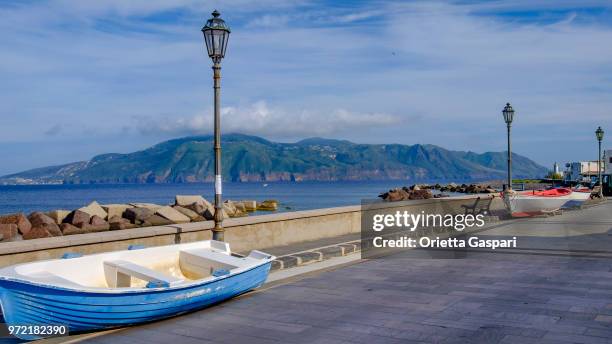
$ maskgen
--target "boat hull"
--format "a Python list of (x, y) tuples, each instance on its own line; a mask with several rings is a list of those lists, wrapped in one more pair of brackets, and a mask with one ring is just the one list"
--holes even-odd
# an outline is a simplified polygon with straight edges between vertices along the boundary
[(551, 189), (553, 190), (533, 191), (528, 191), (504, 195), (503, 196), (513, 217), (521, 217), (537, 215), (552, 212), (560, 209), (575, 197), (570, 189)]
[[(183, 287), (155, 289), (148, 291), (133, 291), (122, 293), (98, 293), (41, 285), (19, 280), (0, 279), (0, 302), (5, 321), (9, 325), (66, 325), (71, 333), (98, 330), (131, 325), (157, 320), (200, 309), (257, 288), (265, 282), (270, 270), (271, 261), (248, 270), (223, 278)], [(42, 337), (31, 335), (19, 335), (20, 339), (31, 340), (39, 339)]]
[(590, 199), (590, 197), (591, 191), (589, 190), (587, 191), (575, 191), (570, 195), (570, 199), (561, 207), (564, 208), (576, 208), (582, 206), (583, 203)]

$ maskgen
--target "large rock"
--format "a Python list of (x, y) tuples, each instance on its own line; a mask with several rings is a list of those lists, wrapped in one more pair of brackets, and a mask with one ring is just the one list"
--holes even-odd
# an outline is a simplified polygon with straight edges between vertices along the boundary
[(143, 208), (151, 210), (154, 212), (158, 209), (164, 207), (161, 205), (150, 203), (129, 203), (134, 207), (139, 208)]
[(161, 208), (156, 211), (156, 214), (172, 222), (177, 224), (182, 223), (186, 223), (191, 222), (191, 219), (177, 210), (169, 206), (166, 206)]
[(107, 213), (107, 219), (110, 219), (109, 220), (114, 217), (122, 217), (124, 212), (129, 208), (130, 208), (134, 207), (128, 204), (108, 204), (106, 205), (102, 205), (103, 210)]
[(204, 216), (204, 213), (208, 207), (203, 204), (196, 202), (189, 205), (185, 206), (185, 208), (190, 210), (194, 212), (203, 216)]
[(97, 232), (98, 231), (105, 231), (110, 229), (110, 226), (108, 222), (107, 222), (102, 218), (96, 215), (93, 215), (90, 221), (90, 225), (88, 228), (93, 231)]
[(256, 211), (257, 209), (257, 202), (254, 200), (243, 200), (239, 202), (244, 206), (245, 210), (246, 211), (250, 212), (252, 211)]
[(257, 206), (257, 210), (270, 211), (274, 211), (278, 209), (278, 201), (274, 200), (264, 200), (264, 201), (258, 204)]
[(431, 191), (427, 189), (421, 189), (417, 190), (414, 190), (410, 193), (409, 198), (411, 200), (430, 199), (434, 197)]
[(246, 207), (243, 202), (233, 202), (233, 205), (236, 207), (237, 211), (243, 212), (245, 213), (247, 212)]
[(200, 195), (176, 195), (175, 198), (175, 205), (186, 207), (193, 204), (193, 203), (197, 203), (202, 205), (206, 207), (211, 204), (210, 203)]
[(72, 212), (64, 219), (64, 223), (69, 223), (73, 225), (78, 227), (82, 227), (87, 224), (89, 224), (92, 216), (89, 214), (80, 210), (76, 210)]
[[(36, 228), (40, 228), (44, 229), (53, 236), (61, 236), (62, 233), (59, 227), (52, 218), (48, 216), (41, 212), (33, 212), (28, 218), (32, 225), (30, 232)], [(43, 231), (37, 231), (37, 234), (43, 235)], [(26, 237), (24, 234), (24, 240)]]
[(50, 237), (54, 236), (44, 227), (33, 227), (29, 232), (23, 235), (23, 239), (26, 240), (42, 238)]
[(95, 201), (91, 202), (88, 206), (78, 209), (92, 216), (96, 215), (103, 219), (106, 219), (108, 215), (107, 214), (105, 210)]
[(67, 235), (83, 234), (88, 233), (88, 230), (84, 228), (80, 228), (73, 225), (69, 223), (62, 223), (60, 226), (62, 232), (64, 236)]
[(141, 225), (144, 226), (161, 226), (174, 224), (173, 222), (161, 216), (157, 215), (154, 215), (150, 217)]
[[(213, 205), (211, 205), (207, 207), (204, 212), (203, 215), (206, 220), (214, 220), (215, 209)], [(225, 210), (226, 209), (222, 209), (222, 215), (223, 219), (226, 219), (230, 217)]]
[(62, 223), (64, 223), (66, 218), (71, 214), (71, 211), (67, 210), (54, 210), (47, 213), (47, 215), (53, 219), (54, 219), (55, 223), (59, 225)]
[(206, 220), (203, 216), (192, 210), (181, 206), (175, 205), (173, 208), (189, 218), (190, 218), (191, 222), (198, 222)]
[(229, 200), (228, 200), (224, 202), (223, 206), (226, 213), (231, 217), (241, 217), (248, 216), (248, 214), (241, 205), (240, 210), (239, 208), (235, 203)]
[(383, 193), (378, 196), (379, 197), (386, 201), (390, 202), (394, 202), (399, 201), (408, 200), (410, 196), (409, 190), (407, 187), (406, 190), (400, 188), (396, 188), (396, 189), (389, 190), (388, 192)]
[(18, 225), (13, 223), (9, 223), (11, 224), (0, 224), (0, 235), (3, 237), (0, 240), (5, 241), (10, 241), (14, 239), (17, 236), (18, 232)]
[(229, 216), (233, 217), (236, 214), (237, 210), (236, 206), (234, 205), (232, 201), (228, 200), (227, 199), (224, 203), (223, 201), (223, 208)]
[[(21, 234), (25, 234), (31, 230), (32, 226), (30, 222), (25, 215), (21, 213), (13, 214), (2, 216), (0, 218), (0, 224), (14, 224), (17, 226), (18, 230)], [(10, 240), (6, 237), (5, 235), (5, 240)]]
[(124, 217), (129, 220), (133, 223), (135, 224), (139, 224), (145, 222), (148, 218), (152, 217), (155, 213), (152, 209), (146, 208), (138, 208), (134, 207), (136, 208), (129, 208), (124, 212), (123, 217)]
[(114, 216), (109, 219), (109, 224), (110, 230), (119, 230), (135, 228), (138, 226), (136, 225), (131, 223), (129, 219), (123, 218), (119, 216)]

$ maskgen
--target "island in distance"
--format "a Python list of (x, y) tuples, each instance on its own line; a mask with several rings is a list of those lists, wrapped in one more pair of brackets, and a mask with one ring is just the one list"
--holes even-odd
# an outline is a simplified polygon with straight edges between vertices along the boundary
[[(448, 150), (438, 146), (426, 144), (405, 145), (399, 144), (358, 144), (343, 140), (312, 138), (293, 143), (272, 142), (259, 137), (240, 134), (227, 134), (222, 137), (223, 147), (222, 167), (225, 180), (245, 182), (256, 181), (316, 181), (401, 180), (413, 181), (424, 180), (480, 180), (505, 178), (506, 172), (506, 152), (493, 152), (479, 153)], [(193, 136), (166, 141), (144, 150), (127, 154), (114, 153), (99, 155), (90, 160), (49, 167), (44, 167), (0, 177), (0, 184), (31, 184), (152, 183), (174, 183), (209, 182), (214, 180), (213, 172), (214, 160), (212, 136)], [(541, 177), (547, 172), (546, 168), (521, 155), (513, 154), (513, 176), (517, 178)]]

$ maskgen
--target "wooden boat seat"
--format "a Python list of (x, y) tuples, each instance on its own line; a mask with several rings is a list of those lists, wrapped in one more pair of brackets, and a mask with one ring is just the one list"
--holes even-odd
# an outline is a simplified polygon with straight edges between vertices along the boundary
[(113, 288), (130, 287), (131, 285), (131, 278), (134, 277), (149, 282), (162, 282), (167, 284), (170, 286), (181, 282), (184, 280), (161, 273), (137, 264), (121, 260), (115, 260), (113, 261), (104, 261), (104, 268), (106, 280), (109, 287)]
[(216, 270), (220, 269), (231, 270), (245, 265), (245, 259), (232, 256), (224, 253), (209, 249), (203, 248), (205, 249), (195, 249), (181, 250), (179, 254), (179, 262), (182, 272), (192, 275), (212, 274)]

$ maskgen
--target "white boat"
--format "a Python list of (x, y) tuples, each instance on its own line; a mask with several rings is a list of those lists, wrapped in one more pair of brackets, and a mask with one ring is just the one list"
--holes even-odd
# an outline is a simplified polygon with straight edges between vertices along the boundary
[[(104, 329), (130, 325), (165, 318), (211, 305), (261, 286), (267, 278), (274, 257), (258, 251), (253, 251), (245, 257), (232, 254), (227, 243), (215, 241), (203, 241), (191, 243), (147, 248), (142, 248), (83, 256), (65, 255), (67, 259), (56, 259), (9, 266), (0, 270), (0, 303), (4, 319), (8, 326), (19, 326), (25, 324), (41, 327), (63, 325), (71, 333)], [(28, 340), (38, 339), (45, 336), (39, 333), (22, 333), (17, 337)]]
[(572, 200), (572, 190), (565, 188), (554, 188), (556, 189), (544, 190), (536, 190), (516, 192), (506, 192), (502, 195), (513, 217), (518, 217), (530, 216), (552, 212), (561, 208), (569, 201)]

